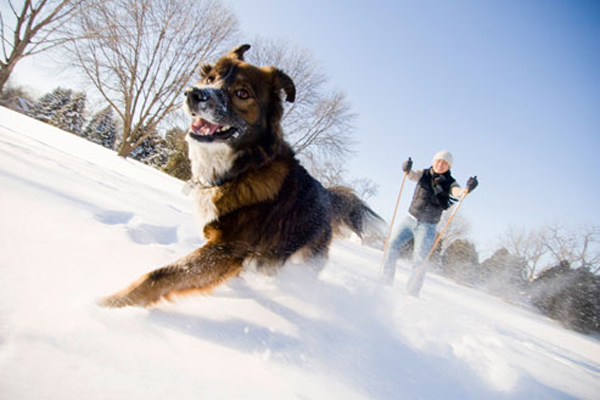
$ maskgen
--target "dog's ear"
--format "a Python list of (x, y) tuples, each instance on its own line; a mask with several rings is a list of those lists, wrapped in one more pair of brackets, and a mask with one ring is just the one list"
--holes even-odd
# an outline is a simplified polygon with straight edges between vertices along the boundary
[(205, 78), (209, 75), (213, 68), (213, 65), (209, 64), (204, 64), (200, 66), (199, 73), (201, 77), (201, 78)]
[(286, 95), (285, 101), (293, 103), (295, 101), (296, 91), (294, 83), (292, 79), (286, 74), (282, 70), (276, 69), (274, 73), (276, 78), (275, 80), (278, 90), (284, 89)]
[(229, 52), (229, 56), (238, 60), (243, 61), (244, 61), (244, 53), (252, 47), (248, 44), (244, 44), (237, 47)]

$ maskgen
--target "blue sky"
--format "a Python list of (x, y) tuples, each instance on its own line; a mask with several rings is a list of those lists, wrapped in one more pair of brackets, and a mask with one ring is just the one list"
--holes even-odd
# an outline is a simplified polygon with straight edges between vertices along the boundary
[[(357, 141), (356, 153), (348, 162), (349, 177), (369, 177), (379, 185), (379, 195), (370, 200), (372, 207), (390, 221), (402, 176), (401, 163), (410, 155), (417, 168), (429, 167), (434, 152), (448, 148), (454, 155), (453, 174), (462, 186), (471, 175), (479, 176), (480, 186), (465, 201), (460, 212), (471, 224), (471, 238), (483, 256), (495, 250), (498, 237), (510, 226), (533, 228), (545, 223), (562, 222), (574, 227), (585, 223), (599, 225), (600, 103), (600, 1), (558, 0), (436, 0), (408, 1), (224, 0), (234, 11), (241, 22), (242, 34), (241, 41), (251, 43), (256, 36), (277, 39), (310, 50), (333, 87), (344, 90), (357, 116), (354, 135)], [(45, 71), (45, 77), (33, 77), (31, 71), (41, 69), (34, 58), (18, 65), (14, 76), (20, 81), (29, 80), (33, 86), (42, 79), (48, 91), (57, 85), (55, 71)], [(399, 209), (399, 219), (405, 216), (415, 184), (407, 182)]]
[[(483, 254), (494, 250), (497, 238), (510, 226), (534, 227), (551, 222), (563, 222), (576, 227), (584, 223), (600, 225), (598, 214), (600, 146), (600, 1), (515, 0), (403, 1), (315, 1), (229, 0), (240, 20), (246, 42), (257, 36), (281, 39), (310, 50), (329, 78), (332, 85), (344, 91), (358, 116), (356, 123), (357, 154), (349, 161), (348, 170), (353, 177), (370, 177), (380, 185), (378, 197), (371, 199), (372, 207), (390, 220), (401, 180), (401, 162), (411, 155), (417, 168), (429, 167), (434, 152), (448, 148), (454, 155), (453, 174), (463, 186), (470, 175), (478, 175), (481, 185), (465, 201), (460, 211), (471, 224), (471, 237)], [(399, 209), (399, 219), (405, 215), (414, 189), (414, 183), (407, 183)]]

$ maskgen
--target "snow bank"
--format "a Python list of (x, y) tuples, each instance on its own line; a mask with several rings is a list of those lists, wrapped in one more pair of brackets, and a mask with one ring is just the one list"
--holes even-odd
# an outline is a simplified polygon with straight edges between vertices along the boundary
[(0, 252), (0, 399), (495, 399), (599, 399), (600, 387), (600, 345), (596, 339), (565, 330), (550, 320), (430, 274), (420, 298), (407, 297), (402, 290), (408, 268), (400, 268), (394, 288), (381, 288), (377, 281), (381, 252), (346, 241), (335, 242), (327, 268), (318, 279), (301, 265), (289, 265), (276, 277), (266, 277), (249, 271), (215, 290), (212, 296), (188, 297), (150, 309), (101, 309), (94, 300), (123, 287), (138, 276), (191, 251), (201, 244), (189, 199), (180, 193), (182, 183), (135, 161), (125, 160), (101, 147), (8, 110), (0, 108)]

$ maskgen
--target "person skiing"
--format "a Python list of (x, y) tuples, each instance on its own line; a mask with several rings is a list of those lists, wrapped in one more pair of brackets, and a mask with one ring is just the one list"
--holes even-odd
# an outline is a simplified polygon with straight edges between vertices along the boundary
[[(453, 156), (449, 151), (443, 150), (436, 153), (433, 158), (432, 166), (426, 169), (413, 171), (411, 157), (403, 163), (402, 168), (409, 179), (417, 183), (409, 209), (408, 214), (395, 231), (388, 245), (382, 266), (381, 279), (384, 283), (392, 285), (394, 279), (396, 264), (401, 249), (410, 239), (414, 237), (413, 256), (413, 266), (412, 275), (416, 274), (421, 264), (429, 252), (436, 237), (436, 227), (440, 220), (443, 212), (447, 209), (459, 198), (463, 196), (466, 190), (472, 192), (478, 184), (477, 177), (470, 177), (466, 185), (467, 189), (462, 189), (452, 176), (450, 170), (453, 163)], [(417, 284), (416, 294), (422, 285), (425, 273), (422, 273)], [(411, 276), (410, 282), (414, 280), (417, 276)]]

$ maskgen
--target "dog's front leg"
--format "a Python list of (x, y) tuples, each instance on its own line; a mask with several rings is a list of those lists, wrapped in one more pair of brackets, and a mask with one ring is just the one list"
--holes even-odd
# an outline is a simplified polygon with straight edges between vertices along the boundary
[(115, 307), (136, 306), (147, 307), (163, 299), (170, 299), (171, 296), (189, 293), (195, 291), (203, 292), (209, 290), (216, 285), (233, 276), (238, 274), (242, 268), (243, 256), (237, 253), (230, 248), (211, 243), (207, 243), (206, 245), (169, 265), (151, 272), (145, 275), (125, 289), (111, 296), (101, 299), (99, 305), (106, 307)]

